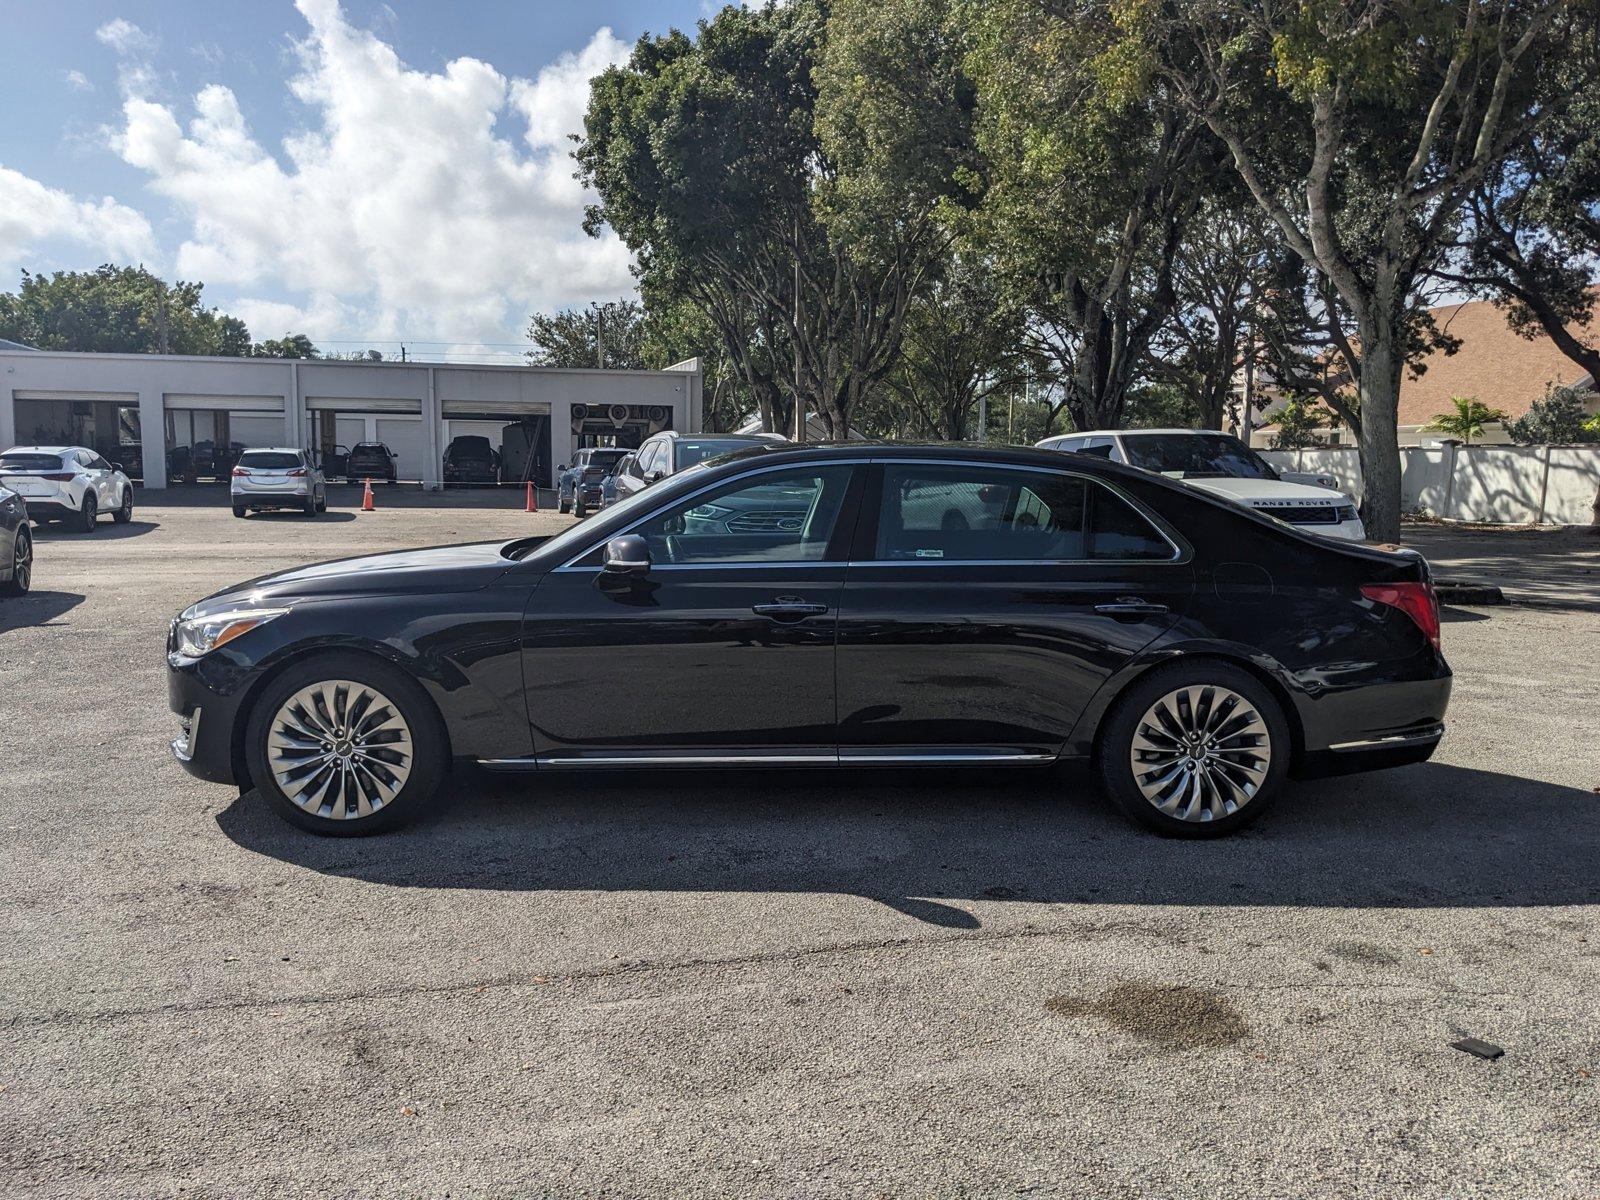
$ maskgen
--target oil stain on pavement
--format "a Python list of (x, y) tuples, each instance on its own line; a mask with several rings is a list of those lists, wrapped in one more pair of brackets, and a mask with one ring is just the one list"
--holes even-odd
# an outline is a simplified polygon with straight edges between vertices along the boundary
[(1094, 1017), (1159, 1048), (1173, 1050), (1216, 1049), (1237, 1043), (1249, 1034), (1248, 1026), (1230, 1003), (1221, 995), (1198, 988), (1122, 982), (1093, 999), (1058, 995), (1046, 1001), (1046, 1008), (1054, 1014), (1071, 1017)]

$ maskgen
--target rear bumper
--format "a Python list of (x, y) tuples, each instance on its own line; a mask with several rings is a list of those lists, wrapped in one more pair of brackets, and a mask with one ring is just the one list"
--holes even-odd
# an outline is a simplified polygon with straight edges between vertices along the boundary
[(233, 504), (248, 507), (303, 507), (310, 495), (309, 487), (297, 492), (286, 491), (270, 492), (251, 492), (235, 491), (231, 492)]
[(36, 520), (56, 518), (77, 514), (80, 510), (71, 503), (70, 499), (20, 496), (29, 517)]
[(1323, 697), (1301, 712), (1305, 743), (1293, 773), (1297, 778), (1316, 778), (1398, 766), (1425, 761), (1433, 755), (1445, 733), (1444, 717), (1453, 681), (1447, 672), (1439, 678), (1392, 682), (1351, 689)]

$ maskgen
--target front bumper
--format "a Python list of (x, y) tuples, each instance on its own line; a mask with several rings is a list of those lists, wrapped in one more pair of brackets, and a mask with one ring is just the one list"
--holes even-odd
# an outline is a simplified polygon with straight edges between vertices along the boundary
[(237, 717), (245, 698), (250, 674), (214, 654), (193, 661), (168, 653), (168, 705), (179, 718), (179, 736), (170, 743), (171, 753), (186, 772), (208, 782), (231, 785), (241, 785), (244, 776), (233, 738)]

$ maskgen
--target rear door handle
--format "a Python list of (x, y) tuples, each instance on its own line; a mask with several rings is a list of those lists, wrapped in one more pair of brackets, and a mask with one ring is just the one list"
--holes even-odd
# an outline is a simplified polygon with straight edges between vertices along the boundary
[(752, 605), (752, 611), (758, 615), (779, 619), (797, 619), (803, 617), (826, 614), (829, 610), (827, 605), (807, 602), (798, 597), (779, 597), (770, 603)]
[(1146, 601), (1137, 597), (1120, 597), (1114, 602), (1095, 605), (1096, 612), (1117, 616), (1159, 615), (1169, 612), (1168, 605)]

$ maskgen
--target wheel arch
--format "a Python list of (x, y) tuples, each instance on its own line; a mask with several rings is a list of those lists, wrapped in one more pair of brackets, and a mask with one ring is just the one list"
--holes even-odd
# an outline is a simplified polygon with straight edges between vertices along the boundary
[(1154, 671), (1177, 664), (1188, 665), (1210, 661), (1241, 670), (1261, 683), (1278, 704), (1290, 733), (1290, 772), (1294, 775), (1303, 760), (1305, 745), (1303, 718), (1292, 691), (1277, 673), (1281, 668), (1269, 659), (1263, 662), (1261, 656), (1223, 647), (1209, 647), (1198, 650), (1173, 650), (1138, 661), (1103, 685), (1079, 721), (1063, 754), (1098, 761), (1105, 725), (1105, 717), (1124, 694)]
[(246, 734), (259, 701), (273, 683), (287, 671), (311, 659), (330, 654), (346, 655), (368, 659), (374, 663), (398, 669), (419, 686), (444, 736), (447, 763), (453, 754), (450, 728), (426, 678), (420, 675), (403, 657), (380, 651), (368, 645), (327, 643), (304, 646), (287, 653), (251, 684), (235, 710), (230, 736), (230, 760), (240, 791), (248, 791), (253, 785), (246, 749)]

